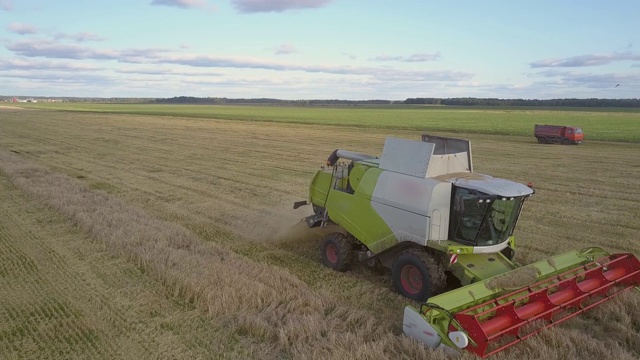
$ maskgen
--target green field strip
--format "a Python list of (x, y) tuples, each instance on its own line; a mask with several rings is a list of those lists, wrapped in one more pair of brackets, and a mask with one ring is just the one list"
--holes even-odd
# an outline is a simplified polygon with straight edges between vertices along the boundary
[(215, 119), (312, 125), (348, 126), (372, 129), (405, 130), (425, 130), (444, 132), (529, 136), (534, 142), (533, 129), (534, 124), (547, 124), (581, 126), (585, 132), (587, 140), (640, 142), (640, 109), (614, 108), (599, 109), (589, 108), (509, 108), (420, 106), (339, 107), (252, 106), (204, 105), (114, 104), (89, 104), (85, 103), (47, 104), (30, 104), (28, 108), (89, 113), (141, 116), (165, 116), (175, 118)]

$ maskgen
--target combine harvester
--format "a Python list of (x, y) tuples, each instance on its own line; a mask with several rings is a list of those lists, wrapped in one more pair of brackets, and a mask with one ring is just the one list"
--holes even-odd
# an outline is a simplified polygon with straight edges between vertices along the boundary
[[(599, 248), (572, 251), (523, 267), (512, 262), (515, 252), (514, 229), (525, 200), (534, 194), (533, 187), (473, 172), (470, 144), (465, 140), (423, 135), (423, 141), (390, 138), (386, 139), (382, 155), (378, 157), (342, 150), (334, 151), (323, 168), (316, 173), (309, 190), (309, 200), (295, 202), (294, 209), (311, 203), (314, 214), (305, 219), (310, 228), (330, 226), (336, 230), (324, 238), (321, 248), (323, 264), (338, 271), (347, 270), (355, 258), (368, 265), (390, 267), (393, 286), (403, 296), (423, 303), (418, 310), (410, 305), (405, 308), (403, 328), (405, 333), (429, 346), (451, 352), (465, 349), (485, 358), (544, 329), (564, 321), (613, 297), (640, 285), (640, 260), (630, 253), (612, 255)], [(447, 286), (447, 278), (459, 282), (459, 288), (440, 294)]]

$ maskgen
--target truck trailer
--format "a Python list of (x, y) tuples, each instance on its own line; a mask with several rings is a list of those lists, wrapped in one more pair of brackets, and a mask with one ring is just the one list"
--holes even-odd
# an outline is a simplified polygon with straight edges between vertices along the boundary
[(540, 144), (547, 144), (556, 143), (565, 145), (574, 144), (581, 144), (584, 140), (584, 135), (582, 129), (578, 127), (551, 125), (540, 125), (536, 124), (534, 127), (534, 135)]

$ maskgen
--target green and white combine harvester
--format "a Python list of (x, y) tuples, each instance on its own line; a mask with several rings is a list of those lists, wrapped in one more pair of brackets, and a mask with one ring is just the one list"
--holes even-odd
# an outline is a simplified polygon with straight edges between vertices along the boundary
[[(534, 194), (533, 187), (473, 172), (470, 143), (466, 140), (424, 135), (422, 141), (387, 138), (380, 158), (344, 150), (334, 150), (323, 168), (316, 173), (309, 190), (309, 200), (296, 202), (294, 208), (309, 204), (313, 206), (313, 214), (305, 219), (309, 228), (330, 226), (336, 230), (324, 238), (321, 249), (323, 263), (338, 271), (346, 271), (355, 259), (371, 266), (383, 266), (390, 269), (393, 286), (403, 296), (422, 303), (418, 310), (412, 306), (405, 307), (403, 327), (405, 334), (429, 346), (451, 352), (466, 349), (484, 358), (544, 329), (564, 321), (615, 296), (640, 286), (640, 260), (630, 253), (612, 255), (599, 248), (572, 251), (523, 267), (513, 263), (516, 242), (513, 233), (525, 200)], [(442, 293), (454, 281), (459, 282), (458, 288)]]

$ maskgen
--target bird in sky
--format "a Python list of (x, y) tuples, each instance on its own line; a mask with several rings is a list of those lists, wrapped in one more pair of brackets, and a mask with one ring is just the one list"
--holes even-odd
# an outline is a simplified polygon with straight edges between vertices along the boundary
[(615, 85), (615, 88), (619, 87), (621, 85), (619, 83)]

